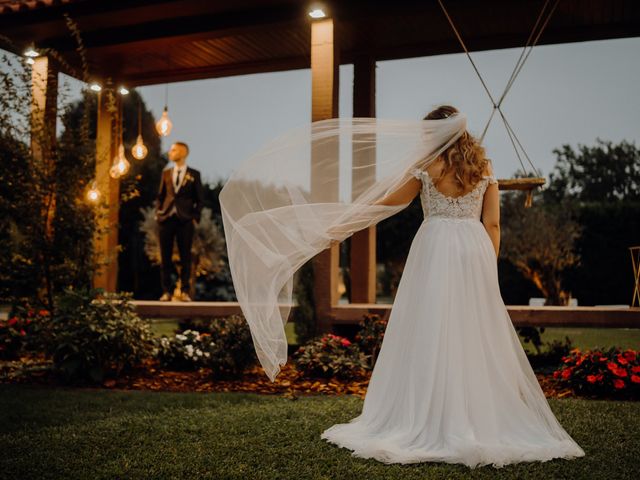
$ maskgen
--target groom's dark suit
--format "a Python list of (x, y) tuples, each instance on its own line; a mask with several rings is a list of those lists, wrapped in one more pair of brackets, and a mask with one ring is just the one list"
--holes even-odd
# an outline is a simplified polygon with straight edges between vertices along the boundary
[(195, 223), (199, 223), (204, 202), (204, 190), (202, 185), (200, 172), (188, 166), (183, 174), (177, 192), (173, 180), (173, 168), (166, 169), (162, 172), (162, 176), (156, 202), (156, 216), (159, 226), (159, 232), (162, 266), (162, 287), (164, 292), (171, 292), (172, 250), (173, 252), (174, 237), (177, 241), (180, 258), (181, 272), (181, 288), (183, 292), (189, 292), (191, 267), (191, 250)]

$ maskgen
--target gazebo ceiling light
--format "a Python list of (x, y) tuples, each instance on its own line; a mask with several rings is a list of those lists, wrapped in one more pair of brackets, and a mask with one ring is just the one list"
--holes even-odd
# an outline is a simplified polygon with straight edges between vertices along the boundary
[(308, 14), (311, 18), (316, 19), (325, 18), (327, 15), (323, 8), (317, 7), (315, 7), (310, 10)]
[(31, 58), (34, 58), (39, 56), (40, 55), (33, 47), (29, 47), (24, 53), (24, 56)]
[(122, 95), (127, 95), (129, 94), (129, 90), (123, 86), (122, 85), (119, 89), (119, 93)]
[(90, 88), (92, 91), (99, 92), (103, 89), (102, 88), (100, 84), (93, 82), (95, 83), (90, 84)]

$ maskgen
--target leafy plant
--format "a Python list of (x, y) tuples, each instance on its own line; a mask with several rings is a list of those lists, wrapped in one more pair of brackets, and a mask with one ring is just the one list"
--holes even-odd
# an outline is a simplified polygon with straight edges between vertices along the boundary
[(369, 361), (368, 368), (373, 369), (382, 343), (387, 325), (387, 321), (376, 314), (366, 314), (359, 324), (360, 329), (354, 338), (363, 352), (369, 356)]
[(640, 395), (640, 352), (630, 349), (623, 351), (619, 348), (613, 347), (607, 350), (587, 350), (583, 352), (578, 349), (574, 349), (562, 359), (562, 366), (554, 372), (554, 377), (560, 385), (572, 388), (576, 393), (599, 396), (620, 396), (638, 399)]
[(297, 368), (305, 377), (338, 378), (346, 379), (362, 375), (368, 366), (368, 358), (360, 349), (356, 343), (352, 343), (348, 339), (331, 333), (327, 333), (298, 348), (293, 355), (293, 360)]
[(138, 317), (131, 302), (131, 293), (103, 293), (101, 289), (79, 290), (68, 289), (56, 298), (57, 310), (44, 325), (46, 352), (53, 357), (54, 370), (67, 381), (86, 380), (93, 382), (101, 382), (108, 376), (114, 376), (141, 363), (143, 359), (151, 357), (153, 353), (153, 337), (149, 324)]
[(240, 376), (246, 368), (257, 361), (252, 341), (250, 330), (244, 318), (238, 314), (227, 317), (213, 319), (204, 333), (190, 328), (170, 339), (164, 335), (156, 342), (158, 359), (163, 367), (192, 370), (203, 367), (211, 369), (213, 377), (219, 379), (234, 378)]
[(162, 367), (180, 370), (193, 370), (205, 366), (207, 358), (210, 358), (215, 344), (208, 333), (201, 333), (195, 330), (188, 329), (181, 333), (177, 333), (171, 339), (165, 335), (158, 339), (155, 339), (157, 357)]

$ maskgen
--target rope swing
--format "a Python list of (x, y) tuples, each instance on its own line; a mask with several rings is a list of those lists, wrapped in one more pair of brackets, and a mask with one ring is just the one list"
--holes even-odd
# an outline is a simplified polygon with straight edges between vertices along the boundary
[(536, 44), (560, 1), (556, 0), (550, 10), (546, 12), (550, 0), (545, 0), (537, 19), (507, 83), (504, 91), (496, 103), (477, 67), (452, 19), (444, 5), (442, 0), (437, 0), (440, 6), (472, 66), (491, 101), (493, 109), (480, 138), (481, 143), (496, 112), (500, 114), (511, 143), (525, 175), (529, 173), (518, 150), (518, 146), (531, 168), (531, 172), (534, 176), (522, 178), (499, 179), (499, 190), (521, 190), (528, 191), (524, 206), (527, 208), (531, 206), (533, 190), (540, 187), (546, 183), (545, 178), (540, 176), (539, 172), (527, 154), (501, 109), (502, 102), (516, 79), (533, 48)]

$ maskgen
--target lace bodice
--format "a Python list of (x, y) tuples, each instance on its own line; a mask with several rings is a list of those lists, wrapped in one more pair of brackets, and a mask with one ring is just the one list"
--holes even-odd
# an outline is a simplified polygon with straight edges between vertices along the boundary
[(484, 194), (488, 185), (492, 183), (498, 183), (494, 175), (483, 176), (471, 191), (463, 195), (456, 197), (452, 197), (444, 194), (437, 190), (433, 182), (432, 178), (427, 171), (415, 168), (411, 173), (418, 179), (421, 180), (422, 186), (420, 193), (421, 203), (424, 217), (439, 217), (465, 219), (469, 218), (479, 220), (481, 216), (483, 200)]

